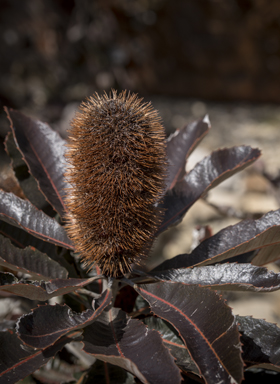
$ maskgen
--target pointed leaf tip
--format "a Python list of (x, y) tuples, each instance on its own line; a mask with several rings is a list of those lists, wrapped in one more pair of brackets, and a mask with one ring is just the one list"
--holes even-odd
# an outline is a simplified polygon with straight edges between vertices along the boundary
[(66, 165), (66, 161), (64, 157), (66, 142), (47, 124), (29, 117), (18, 111), (4, 107), (10, 122), (15, 141), (31, 173), (37, 181), (40, 189), (48, 201), (59, 214), (62, 218), (67, 210), (65, 203), (65, 190), (67, 186), (64, 176)]
[(209, 120), (209, 116), (210, 115), (206, 114), (203, 119), (202, 121), (206, 123), (209, 127), (211, 127), (210, 118)]
[(175, 184), (178, 180), (184, 174), (185, 170), (185, 165), (188, 158), (192, 152), (207, 133), (209, 131), (210, 127), (207, 122), (204, 122), (204, 120), (198, 120), (186, 125), (181, 129), (176, 131), (168, 137), (167, 142), (167, 156), (169, 165), (168, 169), (168, 173), (166, 181), (166, 190), (172, 189)]
[(259, 158), (261, 154), (259, 149), (248, 146), (235, 147), (220, 149), (214, 152), (210, 155), (206, 157), (195, 166), (190, 172), (185, 175), (183, 179), (178, 181), (172, 189), (166, 193), (162, 205), (165, 214), (162, 223), (159, 228), (157, 234), (162, 232), (172, 225), (179, 223), (185, 214), (196, 201), (202, 196), (228, 178), (247, 167)]

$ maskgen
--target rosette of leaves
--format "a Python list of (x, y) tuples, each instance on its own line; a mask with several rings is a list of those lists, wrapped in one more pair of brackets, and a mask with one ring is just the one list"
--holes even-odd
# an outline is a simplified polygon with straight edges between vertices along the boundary
[[(26, 199), (19, 198), (12, 193), (1, 191), (0, 212), (1, 223), (0, 290), (3, 297), (13, 297), (25, 304), (19, 319), (2, 319), (0, 337), (0, 384), (14, 383), (28, 376), (29, 382), (114, 383), (149, 383), (174, 384), (183, 382), (216, 383), (239, 383), (243, 380), (251, 382), (259, 376), (277, 378), (280, 367), (280, 328), (263, 320), (248, 317), (235, 317), (220, 294), (225, 290), (268, 292), (280, 289), (280, 275), (259, 266), (280, 258), (280, 210), (271, 212), (256, 220), (245, 220), (226, 228), (202, 241), (191, 253), (175, 256), (147, 273), (132, 270), (125, 278), (115, 279), (102, 276), (97, 268), (87, 275), (64, 228), (66, 183), (64, 179), (65, 167), (65, 141), (45, 123), (30, 118), (17, 111), (6, 109), (12, 128), (5, 141), (6, 150), (11, 157), (14, 171)], [(204, 118), (183, 127), (167, 138), (167, 151), (169, 170), (165, 196), (161, 204), (165, 213), (156, 235), (178, 223), (196, 201), (224, 180), (248, 166), (260, 157), (260, 151), (247, 146), (219, 149), (202, 160), (188, 173), (183, 170), (190, 154), (210, 129), (209, 119)], [(68, 366), (68, 375), (63, 376), (57, 365), (48, 363), (53, 357)], [(77, 357), (79, 353), (92, 359), (84, 366)], [(82, 341), (83, 351), (76, 352), (74, 341)], [(59, 304), (52, 305), (49, 300), (59, 296)]]

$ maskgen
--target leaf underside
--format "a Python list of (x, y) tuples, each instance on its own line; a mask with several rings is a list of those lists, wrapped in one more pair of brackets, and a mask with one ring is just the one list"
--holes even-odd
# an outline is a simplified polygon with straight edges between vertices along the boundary
[(166, 270), (172, 268), (183, 268), (200, 265), (207, 265), (217, 263), (241, 254), (265, 247), (280, 244), (280, 210), (269, 212), (259, 219), (255, 220), (249, 219), (223, 229), (216, 234), (202, 242), (199, 246), (194, 249), (191, 254), (183, 254), (166, 261), (154, 269), (159, 270)]

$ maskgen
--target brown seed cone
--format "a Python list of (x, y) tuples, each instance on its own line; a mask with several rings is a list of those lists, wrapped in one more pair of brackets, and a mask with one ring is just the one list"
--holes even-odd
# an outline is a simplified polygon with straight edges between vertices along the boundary
[(112, 91), (112, 95), (94, 96), (83, 102), (71, 125), (68, 151), (66, 155), (69, 165), (66, 176), (71, 187), (68, 191), (67, 205), (70, 213), (68, 219), (68, 233), (82, 259), (89, 268), (97, 263), (104, 275), (118, 277), (130, 271), (132, 262), (138, 264), (147, 255), (155, 232), (161, 218), (161, 213), (157, 205), (164, 192), (166, 165), (166, 152), (164, 131), (157, 113), (150, 104), (144, 103), (134, 94), (130, 95), (123, 92), (117, 96), (117, 91)]

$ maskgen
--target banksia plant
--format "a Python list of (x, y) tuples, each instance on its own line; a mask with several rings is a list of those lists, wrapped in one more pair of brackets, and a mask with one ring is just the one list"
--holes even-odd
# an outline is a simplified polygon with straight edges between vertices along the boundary
[(69, 149), (66, 156), (70, 164), (66, 177), (71, 187), (68, 191), (67, 205), (70, 212), (69, 219), (69, 234), (86, 265), (91, 266), (97, 264), (105, 276), (120, 276), (129, 272), (133, 263), (138, 264), (148, 253), (153, 236), (160, 222), (161, 214), (158, 204), (163, 195), (165, 184), (166, 153), (164, 129), (157, 113), (150, 104), (144, 103), (134, 94), (130, 95), (125, 92), (117, 95), (116, 91), (112, 91), (112, 95), (94, 96), (81, 104), (80, 110), (72, 122), (72, 128), (69, 133)]
[(235, 316), (222, 295), (224, 291), (270, 292), (280, 289), (280, 273), (270, 272), (261, 265), (280, 259), (280, 210), (269, 212), (262, 217), (241, 221), (214, 234), (210, 231), (192, 251), (159, 261), (153, 270), (144, 264), (145, 272), (133, 267), (137, 263), (144, 263), (154, 238), (172, 225), (178, 224), (194, 203), (222, 181), (248, 166), (260, 157), (260, 150), (246, 146), (218, 149), (197, 163), (191, 171), (185, 172), (186, 160), (211, 127), (207, 117), (184, 126), (166, 139), (157, 113), (148, 104), (144, 104), (134, 95), (112, 92), (111, 96), (94, 96), (84, 102), (72, 123), (68, 144), (45, 123), (28, 117), (20, 112), (6, 109), (11, 128), (5, 142), (6, 150), (12, 160), (11, 164), (22, 191), (19, 197), (11, 192), (0, 190), (0, 293), (12, 308), (23, 301), (16, 313), (3, 315), (0, 321), (0, 384), (15, 383), (29, 375), (25, 382), (50, 384), (55, 381), (75, 384), (108, 383), (178, 384), (182, 383), (225, 384), (268, 382), (280, 382), (280, 328), (274, 324), (247, 316)]

